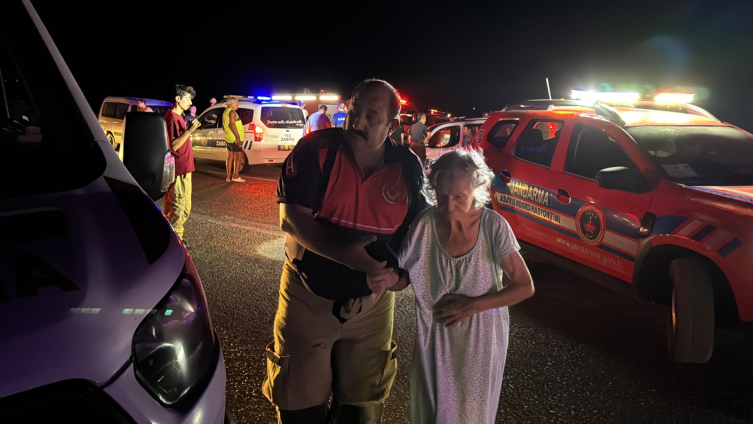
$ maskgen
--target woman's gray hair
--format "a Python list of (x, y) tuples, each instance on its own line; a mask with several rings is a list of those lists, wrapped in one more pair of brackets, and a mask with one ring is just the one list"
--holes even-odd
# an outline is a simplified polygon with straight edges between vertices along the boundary
[(427, 197), (436, 204), (436, 191), (440, 176), (444, 174), (459, 172), (467, 173), (471, 177), (472, 193), (473, 199), (472, 208), (479, 209), (483, 207), (491, 201), (490, 192), (491, 182), (495, 176), (493, 172), (486, 163), (482, 153), (478, 150), (456, 149), (443, 155), (431, 165), (431, 171), (424, 185), (423, 191)]

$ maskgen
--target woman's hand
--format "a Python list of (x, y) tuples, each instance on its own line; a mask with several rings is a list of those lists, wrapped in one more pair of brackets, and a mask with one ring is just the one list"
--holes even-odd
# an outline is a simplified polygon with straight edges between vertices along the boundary
[(475, 305), (475, 298), (457, 294), (446, 294), (434, 305), (435, 319), (438, 323), (443, 324), (447, 327), (451, 327), (458, 326), (464, 320), (473, 315), (477, 312)]

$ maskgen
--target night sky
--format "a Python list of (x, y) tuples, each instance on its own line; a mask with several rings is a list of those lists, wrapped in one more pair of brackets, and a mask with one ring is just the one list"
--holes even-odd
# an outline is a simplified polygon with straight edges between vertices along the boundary
[(498, 109), (513, 101), (547, 97), (545, 78), (550, 80), (553, 96), (569, 98), (570, 89), (626, 84), (651, 85), (658, 90), (701, 86), (707, 99), (694, 102), (722, 119), (753, 132), (753, 49), (753, 1), (591, 1), (547, 2), (543, 1), (491, 2), (487, 5), (463, 1), (452, 3), (321, 2), (255, 1), (117, 1), (99, 2), (84, 13), (76, 2), (45, 0), (34, 3), (95, 112), (107, 95), (144, 97), (171, 100), (171, 89), (176, 82), (194, 86), (198, 94), (194, 102), (202, 112), (210, 97), (226, 94), (255, 95), (325, 90), (347, 96), (358, 82), (371, 76), (386, 79), (421, 109), (437, 108), (460, 116)]

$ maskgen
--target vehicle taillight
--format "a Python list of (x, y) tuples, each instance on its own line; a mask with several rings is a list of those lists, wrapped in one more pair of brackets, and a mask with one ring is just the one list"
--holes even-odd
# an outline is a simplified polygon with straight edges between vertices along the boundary
[(255, 142), (259, 142), (263, 141), (263, 132), (264, 132), (263, 128), (259, 127), (258, 127), (253, 123), (249, 123), (248, 126), (248, 130), (249, 132), (253, 132)]

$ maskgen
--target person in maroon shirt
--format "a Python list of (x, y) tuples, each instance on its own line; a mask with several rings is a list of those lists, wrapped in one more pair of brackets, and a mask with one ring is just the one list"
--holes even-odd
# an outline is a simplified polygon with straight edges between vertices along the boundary
[(192, 146), (190, 136), (200, 125), (199, 120), (193, 120), (189, 128), (181, 115), (192, 106), (192, 100), (197, 93), (191, 86), (175, 85), (175, 102), (172, 109), (164, 115), (170, 147), (170, 151), (175, 158), (175, 172), (176, 176), (175, 183), (169, 188), (165, 197), (164, 212), (179, 238), (183, 241), (184, 225), (190, 213), (192, 189), (191, 174), (195, 169)]
[(396, 348), (392, 336), (395, 295), (390, 289), (398, 280), (390, 270), (398, 268), (389, 249), (397, 250), (414, 217), (429, 205), (422, 193), (424, 175), (420, 161), (410, 150), (396, 145), (387, 137), (399, 124), (400, 105), (397, 93), (391, 85), (381, 80), (366, 80), (354, 90), (344, 128), (320, 129), (301, 139), (284, 163), (278, 186), (281, 228), (285, 233), (286, 260), (281, 277), (279, 302), (274, 327), (274, 342), (267, 346), (267, 378), (263, 385), (263, 393), (277, 408), (279, 424), (340, 422), (369, 424), (381, 422), (384, 406), (397, 371)]

